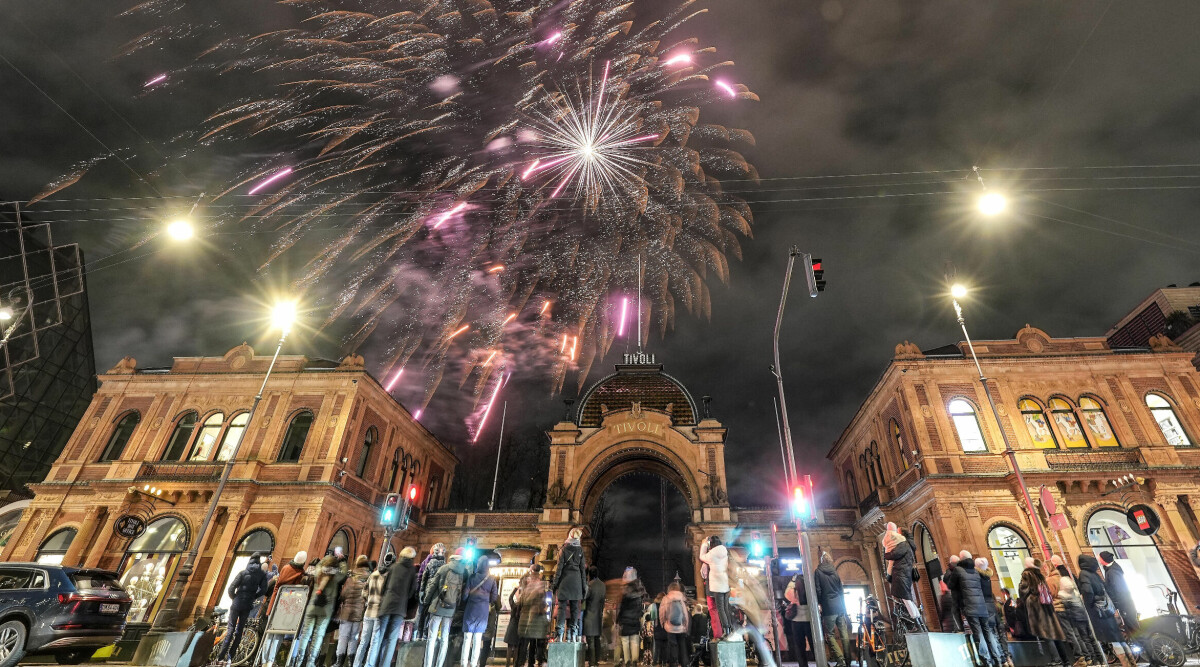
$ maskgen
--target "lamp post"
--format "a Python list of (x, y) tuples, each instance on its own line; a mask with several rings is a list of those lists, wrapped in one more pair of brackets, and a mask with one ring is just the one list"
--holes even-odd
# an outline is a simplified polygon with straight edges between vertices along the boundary
[(199, 550), (216, 512), (221, 496), (230, 476), (242, 443), (250, 433), (256, 411), (264, 394), (266, 386), (295, 318), (296, 312), (295, 303), (285, 302), (276, 305), (272, 312), (272, 323), (281, 333), (278, 343), (259, 390), (253, 400), (247, 419), (245, 429), (224, 463), (221, 477), (210, 501), (206, 514), (193, 539), (190, 548), (177, 570), (172, 582), (170, 591), (154, 621), (150, 634), (174, 631), (182, 598), (198, 557)]
[(966, 327), (962, 308), (958, 300), (967, 296), (967, 289), (964, 285), (955, 283), (951, 288), (952, 302), (958, 322), (966, 340), (973, 361), (978, 373), (979, 379), (995, 420), (1005, 447), (1005, 451), (1021, 491), (1028, 514), (1037, 534), (1046, 563), (1050, 560), (1052, 553), (1034, 506), (1013, 448), (1004, 430), (1000, 416)]

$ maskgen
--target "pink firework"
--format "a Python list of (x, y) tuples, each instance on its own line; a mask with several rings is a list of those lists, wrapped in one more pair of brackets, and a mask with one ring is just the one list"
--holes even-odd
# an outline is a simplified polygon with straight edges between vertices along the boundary
[(683, 53), (672, 56), (663, 62), (663, 65), (667, 67), (690, 65), (693, 61), (691, 55), (686, 53)]
[(736, 99), (738, 94), (736, 90), (728, 83), (721, 80), (714, 81), (715, 86), (725, 92), (732, 99)]
[(478, 427), (471, 442), (475, 443), (485, 428), (488, 417), (493, 407), (500, 390), (504, 386), (505, 377), (502, 372), (500, 377), (497, 381), (491, 397), (484, 410)]
[(386, 391), (390, 393), (394, 388), (400, 379), (404, 372), (404, 368), (401, 368), (396, 372), (388, 382), (385, 388)]
[(624, 337), (626, 328), (628, 304), (629, 298), (625, 296), (622, 300), (618, 332), (618, 337)]
[(167, 74), (161, 74), (145, 82), (143, 87), (146, 88), (153, 86), (166, 81), (168, 77)]
[(285, 168), (277, 172), (259, 183), (248, 192), (249, 195), (255, 195), (269, 186), (292, 173), (293, 169), (290, 167), (285, 167)]
[(432, 225), (432, 229), (436, 230), (443, 224), (452, 217), (463, 211), (467, 205), (465, 202), (460, 202), (449, 210), (437, 217), (434, 224)]

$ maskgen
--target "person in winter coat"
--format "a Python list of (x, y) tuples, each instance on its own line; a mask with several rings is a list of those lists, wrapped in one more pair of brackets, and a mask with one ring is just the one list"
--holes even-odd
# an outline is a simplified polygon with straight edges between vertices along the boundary
[(547, 598), (548, 588), (539, 571), (538, 576), (528, 576), (521, 585), (519, 594), (520, 616), (519, 635), (522, 646), (519, 656), (527, 660), (528, 667), (536, 667), (541, 659), (542, 647), (544, 646), (549, 629)]
[(377, 616), (374, 638), (366, 660), (366, 667), (387, 666), (392, 664), (392, 658), (406, 619), (411, 610), (411, 602), (415, 595), (416, 568), (414, 564), (416, 553), (414, 548), (410, 546), (402, 549), (396, 562), (388, 568), (383, 585)]
[(627, 567), (623, 576), (623, 592), (617, 616), (617, 623), (619, 627), (623, 664), (630, 667), (637, 665), (641, 654), (640, 641), (642, 603), (647, 593), (634, 568)]
[[(387, 571), (392, 564), (393, 554), (388, 553), (382, 566), (373, 569), (362, 592), (364, 604), (363, 609), (363, 617), (358, 648), (353, 663), (353, 667), (363, 667), (373, 647), (377, 647), (376, 636), (381, 602), (383, 597)], [(378, 648), (374, 649), (378, 655)]]
[(905, 608), (911, 619), (919, 619), (919, 611), (914, 601), (912, 592), (915, 557), (911, 543), (901, 534), (894, 523), (888, 523), (883, 539), (883, 545), (885, 550), (884, 557), (888, 562), (888, 580), (890, 584), (889, 594), (898, 600), (903, 600)]
[(254, 604), (255, 600), (266, 593), (267, 577), (261, 566), (261, 555), (255, 552), (250, 558), (245, 569), (234, 578), (227, 591), (232, 600), (228, 615), (228, 625), (225, 639), (218, 654), (225, 660), (232, 660), (241, 642), (242, 636)]
[(364, 555), (358, 555), (354, 567), (345, 580), (340, 591), (340, 602), (334, 619), (338, 621), (338, 640), (335, 652), (335, 667), (349, 667), (346, 662), (348, 655), (352, 660), (358, 648), (365, 606), (364, 591), (371, 573), (368, 567), (368, 558)]
[(967, 628), (974, 638), (978, 657), (985, 666), (1002, 664), (1004, 658), (999, 652), (999, 641), (994, 632), (990, 632), (988, 623), (990, 616), (987, 602), (982, 589), (982, 580), (975, 568), (976, 564), (970, 552), (963, 549), (959, 554), (959, 561), (955, 568), (948, 574), (947, 583), (959, 612), (965, 619)]
[(955, 608), (953, 600), (953, 595), (944, 577), (938, 581), (939, 589), (939, 606), (938, 610), (940, 622), (940, 628), (943, 633), (950, 633), (960, 631), (955, 616)]
[(672, 582), (668, 587), (668, 591), (659, 605), (658, 613), (659, 623), (666, 633), (667, 637), (666, 664), (675, 667), (688, 667), (690, 663), (690, 616), (687, 601), (678, 582)]
[(1019, 606), (1015, 598), (1013, 598), (1010, 591), (1006, 588), (1001, 588), (1002, 597), (1001, 604), (1008, 634), (1015, 639), (1018, 639), (1022, 634), (1020, 626), (1019, 613), (1018, 615)]
[(603, 628), (603, 617), (606, 598), (606, 585), (600, 580), (598, 567), (589, 566), (587, 572), (589, 579), (584, 604), (582, 631), (586, 641), (585, 662), (591, 667), (598, 667), (601, 656), (601, 636)]
[(809, 655), (812, 649), (811, 611), (805, 587), (803, 573), (797, 573), (792, 578), (785, 589), (784, 596), (788, 603), (788, 611), (785, 619), (788, 623), (788, 640), (795, 658), (799, 664), (807, 664)]
[(480, 658), (483, 635), (487, 630), (491, 608), (499, 599), (499, 587), (495, 579), (489, 575), (490, 562), (488, 556), (480, 556), (477, 561), (475, 572), (468, 578), (464, 594), (463, 643), (460, 661), (462, 667), (475, 667)]
[(988, 567), (989, 563), (986, 558), (980, 557), (975, 559), (975, 569), (981, 580), (981, 589), (989, 612), (989, 616), (986, 630), (990, 633), (989, 637), (995, 637), (999, 644), (992, 647), (993, 657), (998, 657), (997, 662), (1001, 664), (1007, 664), (1011, 658), (1007, 643), (1007, 634), (1006, 629), (1002, 629), (1001, 620), (1002, 611), (996, 600), (992, 584), (993, 578), (993, 573)]
[[(952, 594), (950, 598), (948, 609), (941, 610), (941, 619), (943, 631), (952, 632), (963, 631), (962, 619)], [(947, 560), (947, 566), (942, 575), (942, 583), (946, 584), (947, 590), (953, 590), (949, 583), (950, 575), (954, 572), (959, 561), (958, 555), (951, 555)], [(942, 607), (946, 607), (946, 598), (940, 600)], [(950, 629), (946, 630), (947, 624)], [(948, 617), (949, 623), (946, 622)]]
[(843, 585), (833, 563), (832, 558), (828, 552), (822, 552), (819, 559), (819, 565), (813, 574), (816, 600), (820, 614), (826, 642), (831, 648), (835, 663), (840, 666), (848, 665), (850, 657), (849, 645), (850, 635), (844, 600)]
[(1100, 566), (1095, 556), (1088, 554), (1080, 554), (1077, 561), (1079, 569), (1078, 588), (1097, 640), (1102, 644), (1122, 643), (1124, 640), (1111, 609), (1109, 597), (1104, 580), (1100, 574)]
[(587, 570), (581, 544), (582, 528), (572, 528), (560, 551), (557, 568), (551, 586), (558, 602), (558, 614), (557, 635), (559, 641), (579, 641), (581, 636), (581, 603), (585, 596)]
[(1140, 625), (1138, 621), (1137, 611), (1125, 577), (1123, 569), (1116, 561), (1114, 554), (1109, 551), (1102, 551), (1099, 555), (1101, 562), (1104, 566), (1104, 576), (1106, 588), (1114, 606), (1119, 613), (1127, 633), (1131, 635), (1137, 632)]
[(704, 564), (702, 568), (706, 573), (707, 587), (707, 596), (711, 607), (714, 611), (720, 626), (719, 634), (714, 625), (714, 638), (718, 641), (733, 630), (733, 616), (729, 601), (730, 584), (729, 579), (729, 555), (719, 536), (713, 535), (702, 543), (699, 558)]
[(1090, 661), (1099, 662), (1099, 656), (1096, 652), (1097, 647), (1087, 626), (1087, 617), (1074, 582), (1066, 571), (1059, 556), (1054, 555), (1051, 563), (1043, 564), (1042, 573), (1054, 599), (1053, 608), (1069, 644), (1074, 650), (1074, 654), (1077, 658), (1075, 663), (1076, 667), (1083, 667)]
[(293, 646), (289, 667), (314, 667), (321, 650), (340, 586), (348, 572), (339, 558), (333, 555), (328, 555), (320, 560), (311, 572), (314, 582), (305, 613), (302, 629)]
[[(433, 545), (430, 552), (422, 562), (417, 570), (416, 583), (416, 591), (422, 596), (429, 581), (446, 562), (446, 546), (440, 542)], [(425, 638), (428, 615), (428, 604), (419, 601), (416, 614), (414, 638)]]
[(647, 607), (643, 616), (643, 627), (648, 628), (650, 634), (653, 639), (653, 663), (661, 667), (667, 663), (667, 648), (668, 634), (665, 628), (661, 625), (659, 614), (665, 593), (660, 593), (655, 596), (654, 602)]
[[(436, 666), (444, 665), (451, 638), (450, 633), (452, 622), (466, 592), (467, 571), (463, 558), (464, 552), (462, 548), (458, 548), (430, 580), (422, 598), (428, 606), (429, 622), (424, 666), (430, 667), (434, 666), (436, 653)], [(386, 667), (391, 664), (389, 661), (382, 664)]]
[(1040, 570), (1040, 561), (1027, 557), (1019, 585), (1019, 600), (1025, 612), (1028, 632), (1039, 639), (1046, 640), (1052, 662), (1067, 667), (1069, 663), (1065, 640), (1066, 636), (1054, 613), (1052, 592)]

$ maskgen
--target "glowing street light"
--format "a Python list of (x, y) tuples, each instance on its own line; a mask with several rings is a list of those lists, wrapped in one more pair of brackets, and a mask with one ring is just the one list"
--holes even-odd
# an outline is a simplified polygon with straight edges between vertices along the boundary
[(178, 219), (169, 223), (166, 228), (166, 232), (170, 238), (176, 241), (183, 241), (188, 240), (194, 237), (195, 231), (193, 226), (187, 219)]
[(957, 283), (952, 286), (950, 291), (951, 295), (954, 299), (960, 299), (965, 298), (968, 292), (967, 287), (959, 283)]
[(10, 306), (2, 306), (0, 309), (0, 321), (8, 321), (12, 319), (14, 315), (13, 310)]
[(1000, 214), (1006, 209), (1008, 204), (1007, 199), (1004, 195), (996, 192), (986, 192), (980, 196), (977, 202), (978, 211), (986, 216), (994, 216)]
[(296, 319), (296, 304), (293, 302), (279, 302), (273, 307), (271, 317), (272, 326), (285, 334), (289, 332)]

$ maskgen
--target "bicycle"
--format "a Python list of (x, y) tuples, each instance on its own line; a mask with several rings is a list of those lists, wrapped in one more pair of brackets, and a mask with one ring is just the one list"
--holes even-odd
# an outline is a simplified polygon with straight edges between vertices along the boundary
[[(228, 663), (228, 667), (238, 667), (249, 664), (257, 653), (261, 637), (260, 631), (263, 621), (260, 616), (248, 619), (246, 626), (243, 629), (241, 640), (234, 654)], [(225, 663), (221, 651), (226, 635), (229, 631), (227, 619), (228, 610), (221, 608), (213, 608), (211, 621), (214, 628), (214, 643), (209, 655), (208, 665), (224, 667)]]
[(1188, 656), (1200, 654), (1200, 617), (1184, 613), (1178, 593), (1161, 584), (1153, 584), (1148, 587), (1156, 589), (1167, 599), (1167, 609), (1160, 609), (1160, 615), (1142, 620), (1135, 642), (1141, 647), (1143, 655), (1154, 665), (1161, 665), (1165, 667), (1181, 667), (1187, 662)]
[[(880, 608), (879, 600), (872, 595), (868, 595), (863, 601), (863, 606), (859, 614), (859, 628), (855, 636), (855, 643), (858, 649), (860, 664), (870, 667), (911, 667), (905, 635), (910, 632), (928, 632), (922, 620), (910, 618), (902, 602), (889, 597), (892, 617), (896, 621), (890, 623), (884, 616)], [(889, 625), (892, 639), (888, 641)]]

